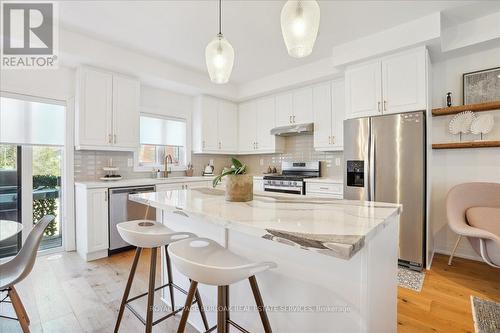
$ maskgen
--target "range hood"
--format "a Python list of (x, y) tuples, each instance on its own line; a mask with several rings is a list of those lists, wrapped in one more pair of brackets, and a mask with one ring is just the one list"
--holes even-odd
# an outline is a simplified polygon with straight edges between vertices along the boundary
[(313, 123), (307, 123), (305, 124), (296, 124), (278, 127), (271, 129), (270, 133), (271, 135), (282, 136), (289, 136), (301, 134), (312, 133), (314, 129), (314, 127)]

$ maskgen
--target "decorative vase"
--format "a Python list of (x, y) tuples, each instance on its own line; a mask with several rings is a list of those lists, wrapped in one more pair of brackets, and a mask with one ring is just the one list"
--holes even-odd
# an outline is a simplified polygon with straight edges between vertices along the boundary
[(253, 176), (245, 174), (241, 175), (226, 175), (226, 188), (225, 197), (226, 201), (237, 202), (245, 202), (253, 200)]

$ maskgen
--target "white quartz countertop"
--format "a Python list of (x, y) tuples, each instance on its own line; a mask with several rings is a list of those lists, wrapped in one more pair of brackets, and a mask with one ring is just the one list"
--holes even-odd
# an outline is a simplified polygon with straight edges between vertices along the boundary
[(322, 183), (339, 184), (343, 184), (343, 180), (341, 179), (331, 178), (323, 177), (320, 177), (316, 178), (308, 178), (304, 179), (304, 182), (309, 183)]
[(202, 188), (186, 190), (175, 190), (131, 195), (130, 200), (150, 205), (156, 208), (199, 219), (225, 227), (286, 244), (345, 259), (349, 259), (357, 252), (388, 223), (401, 212), (401, 206), (394, 204), (340, 200), (325, 198), (310, 198), (301, 196), (261, 192), (254, 193), (254, 200), (249, 202), (227, 202), (224, 197), (224, 191), (210, 188)]
[(146, 178), (124, 179), (113, 181), (89, 181), (75, 182), (75, 186), (82, 186), (90, 189), (95, 188), (105, 188), (126, 187), (131, 186), (154, 185), (159, 184), (182, 183), (204, 181), (210, 181), (215, 177), (211, 176), (194, 176), (192, 177), (180, 177), (158, 178)]

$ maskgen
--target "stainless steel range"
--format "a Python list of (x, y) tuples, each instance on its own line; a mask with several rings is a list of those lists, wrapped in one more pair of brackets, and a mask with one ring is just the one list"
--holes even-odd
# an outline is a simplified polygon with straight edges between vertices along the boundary
[(282, 174), (278, 175), (266, 175), (263, 177), (264, 183), (264, 191), (297, 194), (305, 195), (305, 184), (304, 179), (307, 178), (320, 177), (320, 164), (319, 160), (314, 162), (282, 162)]

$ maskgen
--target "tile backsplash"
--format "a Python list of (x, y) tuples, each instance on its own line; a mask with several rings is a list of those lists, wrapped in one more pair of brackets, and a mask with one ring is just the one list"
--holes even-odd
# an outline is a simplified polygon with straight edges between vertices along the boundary
[[(267, 171), (269, 166), (275, 166), (280, 171), (282, 161), (321, 161), (321, 173), (322, 177), (326, 177), (342, 179), (343, 152), (323, 152), (315, 151), (313, 147), (313, 135), (309, 134), (285, 137), (285, 153), (256, 155), (242, 155), (237, 157), (244, 163), (247, 164), (250, 174), (259, 175)], [(133, 158), (133, 152), (127, 152), (89, 151), (85, 150), (75, 151), (74, 173), (75, 171), (75, 181), (96, 181), (106, 173), (101, 169), (108, 165), (108, 161), (112, 159), (113, 165), (120, 168), (119, 174), (126, 178), (147, 178), (151, 176), (151, 172), (135, 172), (133, 168), (128, 166), (128, 160)], [(201, 175), (205, 166), (212, 160), (214, 165), (215, 173), (220, 173), (223, 168), (230, 165), (230, 155), (193, 154), (191, 157), (195, 176)], [(185, 172), (174, 172), (171, 176), (183, 176)]]

